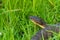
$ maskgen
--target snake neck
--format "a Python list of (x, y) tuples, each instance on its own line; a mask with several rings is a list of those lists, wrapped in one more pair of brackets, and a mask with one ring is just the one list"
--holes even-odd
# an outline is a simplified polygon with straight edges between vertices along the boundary
[(44, 29), (45, 28), (49, 26), (45, 24), (46, 25), (39, 25), (40, 27)]

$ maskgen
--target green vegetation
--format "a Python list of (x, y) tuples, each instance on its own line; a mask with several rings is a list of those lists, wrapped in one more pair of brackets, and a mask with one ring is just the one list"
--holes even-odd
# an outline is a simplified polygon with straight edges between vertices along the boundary
[[(60, 22), (60, 0), (2, 0), (2, 6), (3, 6), (0, 10), (0, 40), (30, 40), (30, 39), (40, 28), (41, 27), (37, 26), (30, 21), (29, 16), (37, 16), (43, 18), (48, 24), (52, 24)], [(57, 34), (56, 36), (55, 34), (53, 38), (49, 38), (49, 40), (53, 40), (54, 39), (59, 40), (60, 34)]]

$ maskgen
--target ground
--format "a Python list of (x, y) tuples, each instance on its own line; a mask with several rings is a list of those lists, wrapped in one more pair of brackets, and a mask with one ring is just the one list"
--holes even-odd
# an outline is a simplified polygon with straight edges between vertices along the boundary
[[(39, 30), (40, 30), (40, 27), (31, 22), (31, 19), (30, 21), (29, 16), (37, 16), (42, 18), (47, 22), (45, 23), (52, 24), (60, 22), (60, 0), (2, 0), (2, 2), (0, 4), (3, 4), (0, 6), (2, 6), (0, 10), (0, 40), (30, 40), (33, 35)], [(56, 37), (50, 38), (48, 39), (50, 39), (54, 40), (53, 39), (59, 40), (59, 35), (60, 35), (59, 33), (58, 36), (54, 35)]]

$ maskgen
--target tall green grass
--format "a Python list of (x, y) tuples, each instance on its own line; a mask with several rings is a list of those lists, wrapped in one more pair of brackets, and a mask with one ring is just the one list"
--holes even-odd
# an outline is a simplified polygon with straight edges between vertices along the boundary
[[(43, 18), (48, 24), (54, 24), (54, 23), (57, 23), (60, 22), (60, 0), (2, 0), (2, 5), (3, 6), (2, 9), (0, 10), (0, 33), (2, 34), (0, 35), (0, 40), (30, 40), (31, 38), (41, 28), (32, 23), (31, 20), (29, 19), (29, 16), (37, 16)], [(59, 36), (60, 34), (58, 34), (58, 36), (54, 35), (55, 37), (52, 38), (49, 38), (49, 40), (53, 40), (53, 39), (59, 40)], [(2, 11), (1, 11), (2, 10)]]

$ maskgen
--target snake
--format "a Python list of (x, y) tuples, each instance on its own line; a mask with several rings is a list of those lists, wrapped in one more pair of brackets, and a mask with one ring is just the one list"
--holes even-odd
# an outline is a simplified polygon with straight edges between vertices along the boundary
[(31, 40), (44, 40), (42, 39), (47, 40), (48, 40), (49, 37), (53, 37), (54, 32), (55, 33), (59, 33), (60, 31), (60, 26), (59, 28), (60, 24), (60, 23), (57, 23), (53, 25), (48, 25), (40, 16), (40, 18), (36, 16), (30, 16), (30, 20), (35, 24), (41, 27), (42, 29), (37, 32), (36, 34), (31, 37)]

